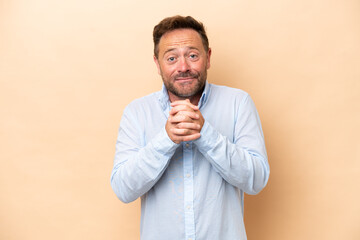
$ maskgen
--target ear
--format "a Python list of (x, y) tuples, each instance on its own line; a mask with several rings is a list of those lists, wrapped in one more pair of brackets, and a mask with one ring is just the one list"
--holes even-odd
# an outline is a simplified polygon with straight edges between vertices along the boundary
[(211, 48), (209, 48), (207, 54), (207, 66), (206, 66), (208, 70), (210, 67), (210, 62), (211, 52)]
[(154, 54), (153, 58), (156, 65), (157, 66), (158, 74), (161, 75), (161, 70), (159, 62), (156, 56)]

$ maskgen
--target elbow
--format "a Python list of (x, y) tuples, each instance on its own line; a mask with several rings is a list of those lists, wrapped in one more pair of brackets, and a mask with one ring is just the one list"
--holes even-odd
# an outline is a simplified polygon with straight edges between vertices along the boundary
[(130, 193), (130, 191), (125, 191), (123, 187), (116, 181), (112, 177), (111, 182), (111, 186), (118, 199), (122, 202), (128, 204), (126, 203), (130, 203), (136, 200), (138, 197), (133, 194)]
[(267, 167), (263, 167), (265, 168), (258, 168), (258, 171), (255, 171), (250, 178), (251, 180), (248, 182), (247, 189), (246, 193), (250, 195), (255, 195), (259, 193), (264, 189), (267, 184), (269, 177), (269, 168)]
[(134, 198), (129, 198), (123, 195), (117, 194), (118, 199), (122, 202), (126, 204), (129, 203), (130, 203), (136, 200), (136, 198), (132, 199)]
[(269, 177), (269, 169), (265, 170), (261, 177), (257, 179), (254, 179), (253, 182), (251, 189), (248, 194), (253, 195), (255, 195), (259, 193), (264, 189), (267, 184)]
[(256, 195), (260, 193), (262, 191), (266, 184), (262, 185), (253, 186), (253, 188), (247, 193), (251, 195)]
[(266, 185), (266, 183), (264, 184), (255, 184), (249, 188), (247, 189), (249, 190), (245, 191), (247, 194), (252, 195), (256, 195), (260, 193)]

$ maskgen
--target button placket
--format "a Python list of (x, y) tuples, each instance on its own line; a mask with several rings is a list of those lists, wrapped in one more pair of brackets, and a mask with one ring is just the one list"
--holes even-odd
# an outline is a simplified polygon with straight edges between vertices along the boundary
[(194, 189), (193, 174), (193, 170), (192, 147), (192, 142), (187, 142), (183, 144), (183, 159), (184, 193), (184, 203), (185, 225), (185, 233), (186, 239), (190, 239), (195, 240), (195, 223), (194, 218), (193, 193)]

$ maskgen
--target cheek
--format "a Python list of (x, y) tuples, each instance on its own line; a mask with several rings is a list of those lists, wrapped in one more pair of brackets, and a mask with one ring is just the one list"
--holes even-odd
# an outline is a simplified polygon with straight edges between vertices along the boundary
[(176, 67), (170, 66), (164, 66), (162, 69), (163, 75), (170, 76), (176, 73)]
[(197, 62), (197, 63), (193, 65), (191, 69), (197, 72), (202, 72), (205, 68), (206, 70), (206, 64), (203, 62)]

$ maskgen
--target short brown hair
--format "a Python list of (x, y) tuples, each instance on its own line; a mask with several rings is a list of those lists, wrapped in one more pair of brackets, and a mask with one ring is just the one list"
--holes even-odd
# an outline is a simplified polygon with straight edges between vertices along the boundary
[(204, 25), (190, 16), (185, 17), (177, 15), (175, 16), (166, 18), (162, 20), (159, 24), (154, 27), (153, 33), (154, 49), (154, 53), (157, 59), (158, 57), (158, 51), (159, 53), (158, 45), (162, 36), (166, 33), (176, 29), (192, 29), (199, 33), (201, 37), (203, 45), (206, 51), (208, 51), (209, 47), (209, 43), (205, 30)]

